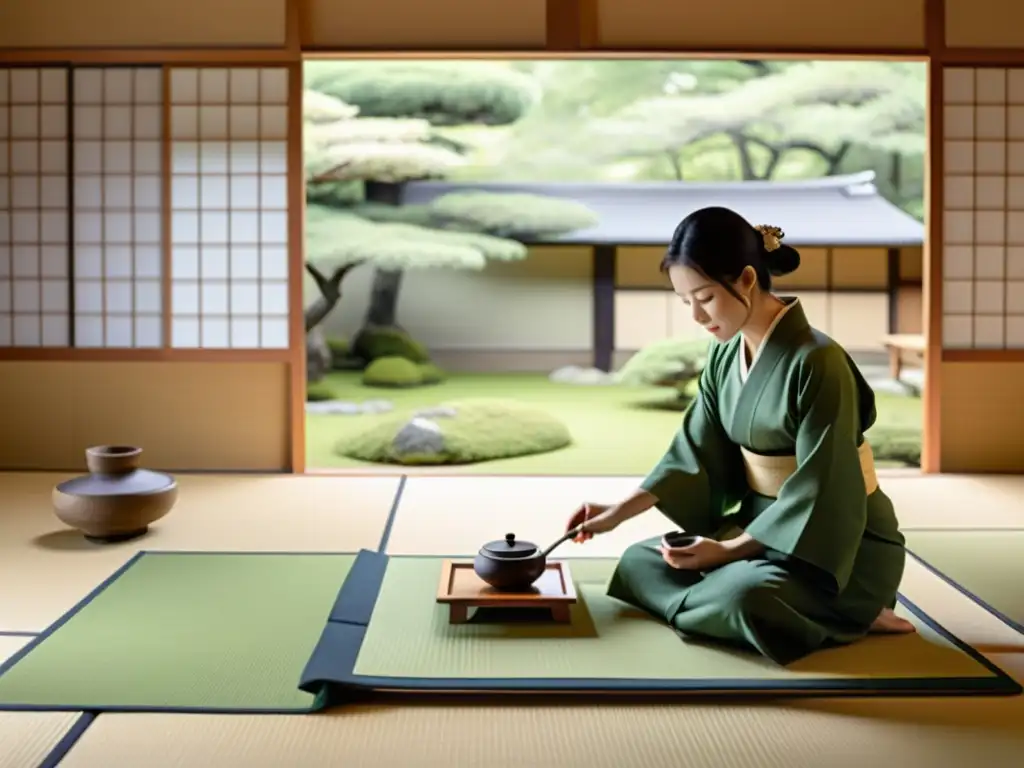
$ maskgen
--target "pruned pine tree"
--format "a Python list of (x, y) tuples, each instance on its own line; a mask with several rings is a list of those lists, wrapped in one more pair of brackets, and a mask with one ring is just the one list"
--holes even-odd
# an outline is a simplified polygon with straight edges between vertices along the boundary
[(374, 267), (374, 279), (363, 329), (398, 327), (397, 309), (403, 274), (407, 269), (482, 269), (489, 259), (507, 261), (526, 258), (525, 241), (554, 236), (597, 223), (592, 212), (573, 202), (534, 196), (475, 193), (445, 195), (426, 206), (401, 206), (401, 188), (405, 182), (443, 178), (464, 161), (457, 142), (438, 133), (437, 127), (473, 124), (491, 126), (506, 125), (520, 119), (537, 97), (535, 81), (513, 69), (489, 62), (312, 62), (306, 73), (308, 111), (305, 118), (307, 201), (307, 269), (322, 294), (306, 311), (306, 331), (316, 327), (339, 301), (341, 280), (354, 266), (365, 263)]
[(638, 100), (609, 117), (595, 122), (587, 142), (595, 156), (604, 159), (662, 159), (670, 170), (670, 178), (685, 179), (684, 150), (711, 137), (726, 137), (738, 155), (743, 180), (772, 180), (790, 151), (810, 152), (822, 158), (825, 176), (836, 172), (853, 144), (903, 151), (924, 152), (920, 127), (924, 119), (917, 71), (888, 62), (852, 62), (814, 61), (770, 71), (719, 92), (685, 92)]

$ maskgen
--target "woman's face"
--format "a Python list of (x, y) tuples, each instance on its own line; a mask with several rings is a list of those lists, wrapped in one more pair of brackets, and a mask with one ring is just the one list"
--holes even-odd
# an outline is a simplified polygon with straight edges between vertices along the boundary
[[(675, 292), (690, 310), (693, 320), (720, 341), (727, 341), (742, 329), (749, 316), (749, 303), (745, 304), (728, 291), (724, 286), (710, 279), (691, 267), (677, 265), (669, 268), (668, 273)], [(748, 267), (738, 280), (731, 284), (737, 294), (750, 300), (756, 279), (754, 272)]]

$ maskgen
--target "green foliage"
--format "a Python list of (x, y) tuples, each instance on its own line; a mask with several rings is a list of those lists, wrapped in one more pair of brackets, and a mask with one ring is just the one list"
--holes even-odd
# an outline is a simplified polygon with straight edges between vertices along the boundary
[(314, 382), (307, 383), (306, 402), (318, 402), (327, 401), (335, 399), (336, 395), (332, 388), (327, 381), (322, 380)]
[(345, 181), (306, 182), (306, 198), (308, 202), (334, 208), (345, 208), (359, 204), (364, 199), (364, 191), (362, 181)]
[(326, 344), (331, 357), (331, 366), (333, 370), (344, 370), (348, 368), (348, 362), (350, 358), (350, 346), (348, 340), (340, 337), (332, 337), (326, 339)]
[(443, 225), (471, 231), (487, 232), (507, 237), (536, 238), (561, 234), (594, 226), (598, 223), (598, 217), (587, 207), (575, 201), (527, 194), (497, 193), (472, 191), (448, 193), (435, 199), (428, 206), (431, 215)]
[(305, 89), (302, 96), (303, 120), (306, 125), (317, 125), (329, 124), (342, 120), (347, 120), (354, 117), (358, 114), (358, 109), (338, 99), (311, 89)]
[(403, 357), (391, 356), (376, 359), (369, 363), (363, 372), (362, 379), (363, 386), (385, 388), (403, 388), (414, 387), (423, 385), (423, 378), (418, 364)]
[(599, 219), (589, 208), (575, 201), (528, 194), (496, 193), (470, 191), (445, 194), (425, 205), (392, 206), (374, 203), (362, 203), (346, 210), (369, 220), (380, 223), (402, 223), (440, 229), (444, 234), (444, 239), (476, 246), (482, 249), (488, 259), (508, 261), (525, 257), (525, 249), (507, 238), (527, 239), (556, 235), (595, 226)]
[[(391, 270), (443, 268), (482, 270), (488, 260), (513, 261), (525, 258), (528, 250), (522, 243), (478, 233), (449, 231), (399, 223), (376, 223), (347, 211), (311, 204), (306, 209), (306, 259), (320, 266), (331, 268), (353, 263), (368, 263), (378, 268)], [(372, 210), (378, 216), (383, 205)]]
[(429, 208), (424, 205), (402, 205), (398, 206), (372, 202), (364, 202), (347, 209), (352, 213), (375, 223), (393, 223), (408, 224), (425, 227), (430, 227), (433, 223)]
[(424, 143), (411, 143), (362, 141), (350, 143), (310, 143), (304, 153), (307, 182), (317, 183), (368, 180), (396, 183), (412, 180), (443, 178), (446, 171), (462, 162), (462, 158), (450, 150), (440, 146)]
[(361, 358), (368, 361), (377, 361), (378, 359), (398, 357), (416, 364), (424, 364), (430, 362), (429, 353), (425, 346), (413, 339), (405, 332), (396, 328), (371, 328), (365, 329), (359, 333), (354, 341), (354, 351)]
[(739, 151), (745, 151), (747, 143), (767, 145), (771, 151), (802, 142), (830, 154), (843, 141), (894, 147), (894, 135), (917, 136), (917, 144), (923, 152), (924, 101), (921, 84), (901, 70), (893, 69), (888, 62), (838, 61), (812, 61), (792, 65), (767, 76), (750, 79), (730, 89), (715, 93), (697, 93), (684, 96), (665, 94), (636, 101), (611, 118), (595, 122), (590, 144), (609, 157), (675, 156), (684, 146), (718, 134), (732, 136)]
[(872, 447), (876, 461), (900, 464), (911, 467), (921, 467), (922, 435), (920, 428), (906, 426), (877, 424), (871, 429), (866, 436)]
[(444, 452), (441, 456), (396, 456), (392, 449), (395, 436), (410, 420), (412, 413), (393, 413), (383, 417), (367, 430), (340, 440), (336, 446), (336, 452), (343, 456), (369, 462), (385, 464), (406, 464), (459, 465), (549, 452), (569, 446), (573, 439), (565, 425), (544, 411), (512, 401), (479, 398), (454, 401), (441, 406), (454, 409), (456, 416), (434, 419), (443, 434)]
[(445, 381), (446, 375), (442, 369), (433, 363), (428, 362), (419, 364), (419, 368), (421, 379), (424, 384), (436, 384)]
[(483, 61), (371, 61), (322, 61), (306, 63), (304, 70), (307, 87), (358, 107), (361, 116), (375, 118), (410, 118), (423, 119), (436, 126), (447, 126), (464, 124), (505, 125), (515, 122), (531, 107), (536, 95), (533, 81), (503, 64)]
[(637, 386), (666, 386), (683, 387), (683, 392), (688, 382), (697, 378), (705, 365), (710, 342), (705, 340), (693, 340), (665, 339), (648, 345), (632, 356), (615, 374), (616, 383)]
[[(655, 93), (684, 93), (692, 91), (715, 92), (729, 89), (760, 74), (778, 69), (785, 62), (757, 62), (753, 65), (733, 60), (685, 60), (660, 58), (643, 60), (592, 60), (586, 61), (544, 60), (524, 63), (524, 72), (539, 80), (545, 92), (557, 94), (557, 98), (547, 98), (541, 104), (545, 119), (555, 115), (566, 121), (608, 116), (628, 106), (635, 101)], [(540, 109), (526, 118), (533, 117)]]
[(441, 177), (447, 169), (461, 163), (462, 159), (454, 144), (435, 135), (429, 121), (420, 119), (377, 118), (360, 114), (360, 108), (317, 90), (307, 88), (304, 94), (304, 161), (307, 184), (318, 185), (365, 180), (392, 182)]
[(903, 205), (905, 211), (919, 220), (923, 222), (925, 220), (924, 207), (924, 200), (923, 199), (913, 199), (905, 202)]
[[(464, 163), (449, 169), (448, 178), (461, 180), (552, 181), (643, 181), (652, 180), (731, 181), (746, 178), (797, 179), (874, 169), (882, 195), (912, 213), (923, 197), (924, 116), (927, 66), (918, 62), (853, 61), (661, 60), (520, 61), (512, 65), (537, 81), (545, 96), (522, 120), (504, 129), (463, 127), (443, 131), (471, 148)], [(891, 158), (894, 152), (902, 156), (897, 166)]]
[(443, 267), (467, 269), (482, 269), (487, 259), (480, 250), (454, 237), (446, 238), (444, 233), (411, 225), (389, 224), (376, 224), (347, 212), (309, 204), (306, 213), (306, 245), (307, 259), (317, 265), (329, 268), (365, 262), (382, 269), (403, 269), (411, 267)]

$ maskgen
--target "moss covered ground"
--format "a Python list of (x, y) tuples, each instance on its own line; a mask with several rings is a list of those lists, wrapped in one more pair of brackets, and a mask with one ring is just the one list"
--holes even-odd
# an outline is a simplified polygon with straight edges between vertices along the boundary
[[(636, 386), (589, 386), (555, 383), (538, 374), (456, 374), (440, 385), (410, 389), (379, 389), (362, 386), (358, 373), (333, 373), (320, 385), (340, 400), (359, 402), (372, 399), (391, 401), (397, 411), (407, 412), (465, 398), (493, 398), (519, 401), (542, 409), (559, 419), (570, 430), (574, 444), (552, 452), (459, 466), (459, 473), (517, 475), (643, 475), (661, 456), (682, 418), (680, 412), (660, 407), (675, 395), (670, 389)], [(307, 465), (310, 469), (384, 467), (339, 456), (334, 450), (341, 438), (367, 430), (375, 424), (394, 417), (386, 414), (346, 415), (307, 414)], [(879, 427), (921, 429), (922, 408), (920, 399), (879, 393), (877, 400)], [(400, 467), (391, 465), (390, 469), (400, 472)]]

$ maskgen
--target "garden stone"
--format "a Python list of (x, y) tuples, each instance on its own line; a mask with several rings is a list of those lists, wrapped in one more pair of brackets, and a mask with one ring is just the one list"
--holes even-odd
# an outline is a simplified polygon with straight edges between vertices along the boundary
[(615, 383), (613, 374), (592, 367), (588, 368), (577, 366), (567, 366), (556, 369), (548, 376), (552, 382), (580, 385), (607, 385)]
[(359, 404), (352, 402), (337, 400), (329, 400), (331, 401), (306, 402), (306, 412), (316, 414), (347, 415), (357, 415), (363, 411)]
[(877, 394), (883, 394), (906, 397), (920, 397), (920, 390), (912, 384), (907, 382), (897, 381), (891, 378), (868, 380), (869, 385)]
[(368, 414), (377, 414), (386, 413), (392, 411), (394, 407), (393, 403), (387, 400), (376, 399), (372, 400), (367, 400), (362, 403), (361, 408), (362, 412)]
[(416, 456), (423, 457), (439, 457), (445, 455), (445, 445), (444, 436), (439, 426), (434, 422), (428, 419), (420, 417), (415, 417), (400, 429), (393, 439), (391, 448), (396, 457)]
[(448, 406), (435, 406), (419, 410), (414, 413), (414, 417), (420, 417), (428, 419), (443, 418), (455, 418), (457, 415), (457, 411), (454, 407)]

